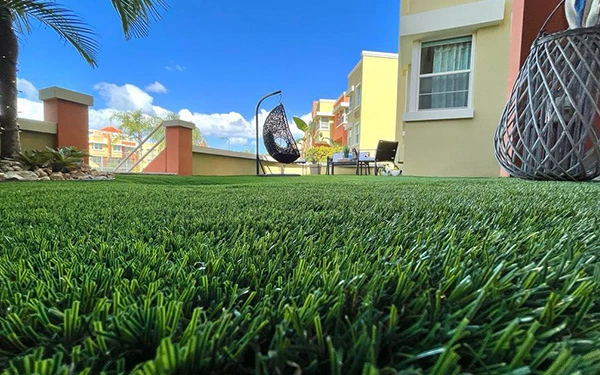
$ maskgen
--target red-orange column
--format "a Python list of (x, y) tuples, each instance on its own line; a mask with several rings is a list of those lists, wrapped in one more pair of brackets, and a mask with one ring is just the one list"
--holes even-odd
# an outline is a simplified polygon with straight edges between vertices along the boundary
[(164, 151), (166, 155), (166, 173), (174, 173), (178, 175), (192, 175), (192, 158), (193, 152), (192, 131), (195, 126), (193, 123), (179, 120), (171, 120), (162, 122), (166, 130), (166, 143)]
[(44, 120), (57, 123), (57, 147), (66, 147), (73, 146), (80, 150), (88, 152), (89, 111), (89, 107), (93, 105), (93, 97), (91, 96), (57, 87), (52, 87), (40, 90), (39, 97), (44, 103)]

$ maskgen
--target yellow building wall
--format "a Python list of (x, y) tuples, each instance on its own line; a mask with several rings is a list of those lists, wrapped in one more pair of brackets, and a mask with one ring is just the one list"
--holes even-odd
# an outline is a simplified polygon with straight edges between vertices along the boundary
[(21, 146), (22, 150), (46, 150), (46, 147), (55, 148), (57, 142), (57, 138), (56, 134), (52, 134), (44, 133), (29, 131), (21, 131), (20, 134)]
[(362, 96), (360, 110), (360, 149), (376, 149), (379, 140), (396, 140), (396, 134), (397, 86), (398, 64), (398, 59), (365, 56), (363, 59), (362, 86)]
[[(329, 119), (330, 127), (328, 131), (320, 130), (321, 136), (327, 138), (331, 138), (331, 132), (333, 125), (333, 119), (332, 115), (334, 103), (334, 101), (324, 100), (320, 99), (319, 102), (317, 109), (317, 112), (322, 112), (330, 114), (331, 116)], [(319, 117), (315, 120), (319, 121), (320, 117)]]
[[(473, 33), (475, 37), (475, 45), (473, 98), (474, 118), (468, 119), (402, 122), (402, 114), (408, 110), (408, 95), (410, 87), (412, 44), (400, 40), (400, 61), (398, 69), (398, 91), (396, 132), (399, 136), (401, 153), (404, 163), (404, 175), (431, 176), (500, 177), (500, 167), (495, 159), (493, 145), (494, 134), (506, 101), (507, 93), (508, 56), (509, 52), (512, 0), (506, 0), (505, 19), (500, 25), (482, 28)], [(412, 0), (402, 2), (402, 14), (421, 12), (443, 7), (468, 3), (474, 1), (455, 0), (440, 2), (436, 0)], [(449, 36), (443, 35), (439, 39)]]
[(401, 4), (401, 9), (402, 15), (418, 13), (425, 12), (438, 9), (445, 7), (465, 4), (480, 1), (478, 0), (446, 0), (442, 1), (438, 0), (404, 0)]
[[(352, 106), (349, 110), (348, 115), (348, 129), (351, 139), (348, 143), (349, 147), (356, 147), (361, 148), (360, 139), (358, 145), (355, 142), (355, 133), (353, 125), (358, 121), (361, 121), (361, 132), (364, 127), (361, 120), (362, 107), (362, 103), (364, 103), (364, 92), (361, 96), (361, 107), (356, 107), (357, 86), (362, 85), (363, 77), (363, 60), (361, 60), (350, 74), (348, 78), (348, 93), (352, 96), (351, 101)], [(354, 91), (351, 92), (352, 87), (354, 87)]]

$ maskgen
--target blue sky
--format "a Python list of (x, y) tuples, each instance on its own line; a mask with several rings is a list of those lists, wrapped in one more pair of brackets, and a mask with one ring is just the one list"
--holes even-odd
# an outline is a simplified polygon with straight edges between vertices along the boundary
[[(153, 24), (148, 38), (126, 41), (122, 35), (119, 22), (108, 0), (61, 0), (63, 4), (74, 10), (94, 28), (101, 48), (97, 68), (91, 69), (72, 48), (64, 44), (52, 31), (39, 27), (21, 39), (19, 72), (21, 95), (19, 111), (23, 117), (35, 118), (41, 116), (40, 104), (35, 102), (34, 88), (41, 88), (55, 85), (93, 95), (96, 102), (90, 115), (92, 126), (109, 125), (111, 111), (143, 108), (147, 113), (177, 112), (194, 121), (207, 136), (211, 147), (227, 148), (224, 137), (232, 139), (231, 149), (248, 149), (252, 141), (249, 130), (257, 100), (266, 93), (278, 89), (283, 90), (283, 100), (289, 115), (303, 116), (310, 112), (312, 101), (321, 98), (337, 98), (347, 87), (347, 75), (358, 61), (362, 50), (398, 52), (399, 0), (360, 1), (352, 0), (346, 2), (322, 0), (286, 1), (265, 0), (261, 1), (171, 0), (162, 20)], [(277, 103), (274, 99), (263, 107), (268, 110)]]

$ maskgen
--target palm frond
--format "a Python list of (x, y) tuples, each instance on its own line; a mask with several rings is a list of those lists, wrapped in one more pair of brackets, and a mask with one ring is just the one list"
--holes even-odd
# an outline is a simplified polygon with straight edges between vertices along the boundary
[(117, 12), (121, 20), (123, 31), (127, 39), (134, 37), (143, 37), (148, 35), (149, 27), (151, 21), (156, 21), (161, 18), (160, 9), (166, 9), (167, 7), (165, 0), (111, 0), (113, 6)]
[(10, 11), (15, 27), (16, 31), (22, 33), (30, 33), (32, 21), (35, 20), (55, 31), (60, 37), (70, 43), (85, 60), (93, 67), (97, 67), (97, 56), (98, 46), (94, 38), (95, 34), (87, 24), (76, 14), (68, 9), (53, 1), (31, 0), (5, 0), (0, 2), (0, 7), (4, 7)]

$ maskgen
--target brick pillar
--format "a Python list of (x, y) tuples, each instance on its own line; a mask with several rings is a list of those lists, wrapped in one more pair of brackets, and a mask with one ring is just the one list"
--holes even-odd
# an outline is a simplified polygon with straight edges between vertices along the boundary
[(88, 139), (89, 119), (89, 107), (93, 105), (93, 97), (91, 96), (57, 87), (52, 87), (39, 90), (39, 99), (44, 102), (44, 120), (57, 123), (57, 147), (66, 147), (73, 146), (80, 150), (87, 152), (89, 147)]
[(162, 122), (166, 132), (165, 149), (164, 149), (166, 160), (166, 173), (174, 173), (178, 175), (192, 175), (192, 162), (193, 148), (192, 131), (195, 126), (193, 123), (180, 120), (171, 120)]

